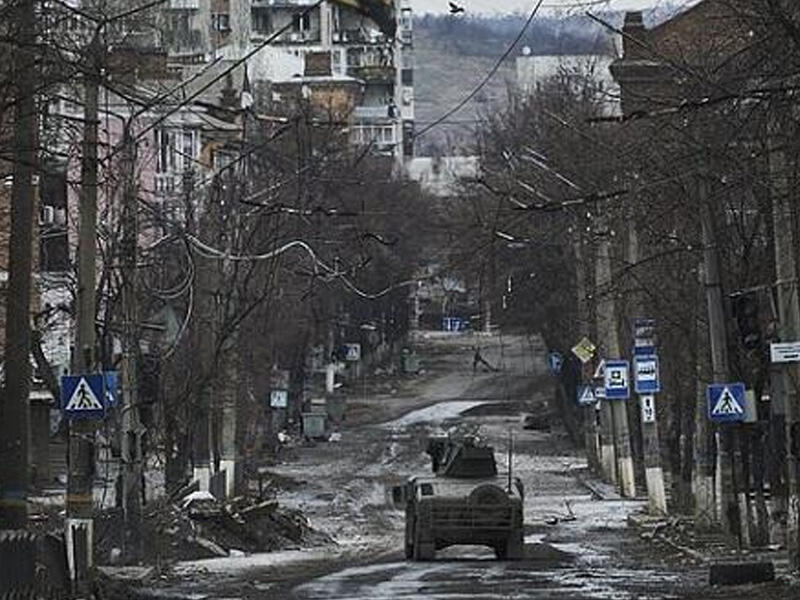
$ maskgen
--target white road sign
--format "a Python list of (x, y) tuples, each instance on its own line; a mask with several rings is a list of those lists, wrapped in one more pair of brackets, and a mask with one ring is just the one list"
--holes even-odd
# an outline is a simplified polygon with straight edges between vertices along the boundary
[(772, 364), (773, 363), (800, 362), (800, 342), (782, 342), (778, 343), (770, 343), (770, 355)]
[(270, 406), (273, 408), (286, 408), (288, 404), (288, 390), (276, 389), (271, 391), (270, 400)]
[(593, 378), (598, 379), (604, 379), (605, 375), (606, 364), (604, 359), (601, 359), (596, 368), (593, 375)]
[(648, 424), (656, 422), (655, 397), (652, 395), (641, 395), (640, 399), (641, 417), (642, 423)]

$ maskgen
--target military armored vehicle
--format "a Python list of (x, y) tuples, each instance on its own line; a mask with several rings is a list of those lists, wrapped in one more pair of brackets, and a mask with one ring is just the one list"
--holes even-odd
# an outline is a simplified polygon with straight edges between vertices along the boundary
[(515, 560), (523, 558), (523, 509), (524, 491), (521, 481), (510, 474), (498, 474), (493, 447), (484, 444), (476, 436), (469, 435), (458, 438), (447, 436), (435, 436), (428, 439), (427, 453), (431, 456), (433, 476), (411, 477), (405, 485), (393, 487), (393, 501), (396, 506), (405, 508), (406, 515), (405, 538), (405, 554), (407, 559), (428, 560), (434, 559), (436, 551), (452, 545), (483, 545), (491, 547), (498, 559)]

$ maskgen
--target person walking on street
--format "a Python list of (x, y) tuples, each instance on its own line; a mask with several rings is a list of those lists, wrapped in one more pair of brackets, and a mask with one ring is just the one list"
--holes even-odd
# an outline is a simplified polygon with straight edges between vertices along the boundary
[(473, 373), (476, 373), (478, 364), (482, 364), (488, 371), (497, 371), (494, 367), (485, 360), (481, 354), (479, 346), (474, 346), (473, 367)]

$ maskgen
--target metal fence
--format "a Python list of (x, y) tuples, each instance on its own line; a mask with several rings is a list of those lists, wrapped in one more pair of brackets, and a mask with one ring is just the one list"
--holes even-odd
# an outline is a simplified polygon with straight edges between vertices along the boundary
[(60, 600), (67, 597), (69, 585), (63, 537), (50, 534), (41, 534), (28, 531), (7, 530), (0, 532), (0, 600), (20, 600), (25, 599)]

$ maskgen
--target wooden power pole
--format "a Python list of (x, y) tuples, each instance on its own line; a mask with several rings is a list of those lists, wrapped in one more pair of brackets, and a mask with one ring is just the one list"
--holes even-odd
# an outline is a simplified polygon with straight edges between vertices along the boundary
[(30, 427), (28, 401), (30, 385), (30, 371), (29, 350), (31, 346), (30, 305), (33, 266), (32, 253), (34, 211), (36, 202), (34, 180), (37, 162), (37, 123), (35, 102), (36, 62), (35, 3), (31, 0), (18, 2), (16, 23), (19, 29), (13, 56), (13, 73), (16, 104), (13, 133), (13, 182), (11, 200), (11, 232), (9, 246), (9, 267), (5, 327), (5, 344), (4, 361), (5, 383), (0, 401), (0, 529), (21, 529), (27, 526), (27, 491), (30, 477), (29, 464)]

